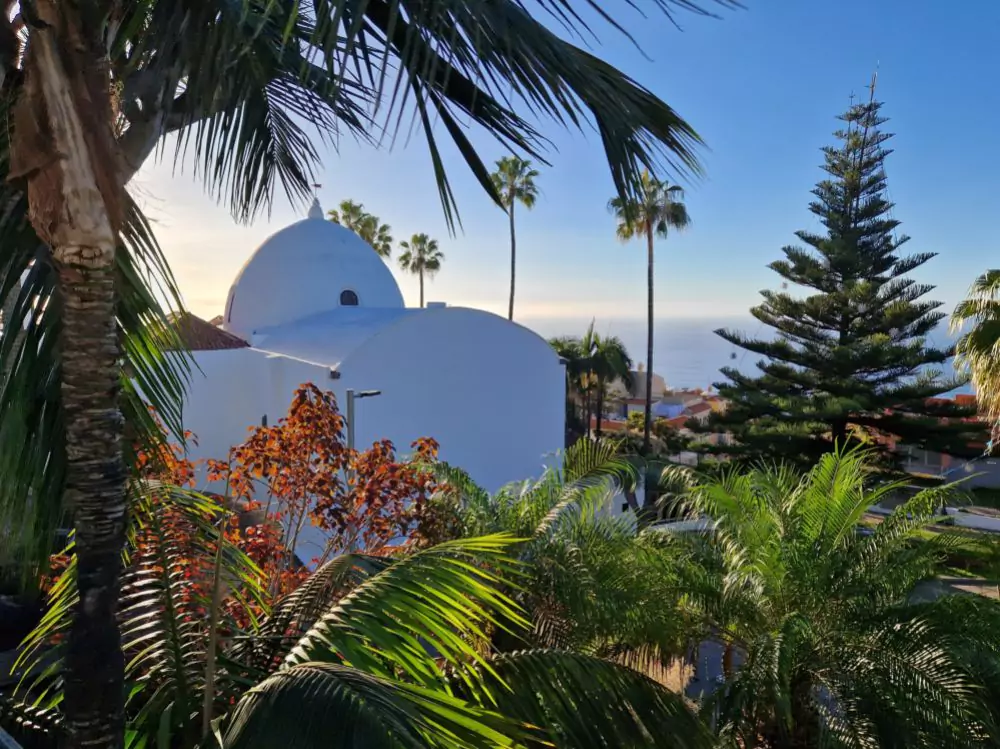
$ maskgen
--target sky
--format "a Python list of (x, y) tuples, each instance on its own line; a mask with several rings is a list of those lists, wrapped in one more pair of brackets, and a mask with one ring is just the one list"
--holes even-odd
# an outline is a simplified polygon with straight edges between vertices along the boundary
[[(890, 195), (911, 251), (940, 253), (913, 275), (937, 286), (933, 296), (952, 308), (978, 273), (998, 263), (996, 221), (1000, 199), (1000, 2), (986, 0), (946, 3), (935, 0), (746, 0), (744, 10), (719, 10), (719, 19), (677, 13), (680, 30), (652, 7), (644, 18), (617, 0), (606, 4), (634, 36), (635, 43), (607, 26), (594, 26), (601, 41), (589, 49), (645, 85), (679, 112), (703, 136), (705, 177), (683, 183), (693, 226), (656, 246), (656, 314), (666, 318), (744, 317), (762, 289), (778, 287), (780, 279), (767, 268), (800, 229), (818, 228), (807, 208), (812, 187), (822, 176), (820, 147), (831, 143), (837, 115), (848, 107), (850, 94), (862, 95), (875, 70), (894, 151), (886, 166)], [(532, 212), (518, 211), (517, 320), (564, 319), (569, 327), (587, 319), (642, 319), (645, 314), (645, 252), (642, 243), (620, 244), (607, 205), (613, 189), (599, 138), (593, 130), (569, 131), (542, 121), (540, 130), (554, 143), (538, 180), (541, 194)], [(427, 288), (428, 299), (505, 313), (509, 280), (507, 217), (489, 199), (452, 148), (445, 158), (458, 199), (463, 229), (449, 237), (422, 135), (407, 140), (404, 133), (391, 148), (376, 149), (347, 140), (323, 153), (318, 196), (325, 209), (351, 197), (391, 225), (397, 240), (423, 231), (438, 239), (445, 256), (443, 269)], [(206, 318), (222, 312), (227, 291), (241, 265), (268, 235), (305, 215), (305, 207), (278, 198), (270, 215), (242, 227), (191, 178), (189, 170), (176, 171), (170, 150), (163, 160), (146, 164), (132, 187), (151, 219), (191, 311)], [(488, 165), (505, 153), (496, 142), (478, 132), (472, 140)], [(391, 266), (409, 305), (417, 305), (417, 280), (402, 273), (393, 259)]]

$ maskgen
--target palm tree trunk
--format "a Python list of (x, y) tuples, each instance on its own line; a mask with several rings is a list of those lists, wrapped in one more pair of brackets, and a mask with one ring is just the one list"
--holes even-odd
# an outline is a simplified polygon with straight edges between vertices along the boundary
[(653, 370), (654, 311), (654, 255), (653, 232), (651, 224), (646, 226), (648, 256), (647, 279), (647, 306), (647, 347), (644, 415), (643, 438), (643, 454), (648, 456), (651, 448), (652, 396)]
[(424, 296), (424, 273), (422, 268), (419, 273), (420, 299), (420, 306), (422, 309), (425, 305)]
[[(511, 198), (508, 212), (509, 216), (509, 220), (511, 247), (511, 266), (510, 289), (508, 319), (513, 321), (515, 290), (516, 250), (515, 220), (514, 217), (514, 200)], [(589, 432), (589, 420), (588, 422), (588, 434)]]
[(598, 439), (600, 439), (602, 435), (602, 428), (604, 384), (602, 379), (599, 379), (597, 383), (596, 425), (596, 430), (595, 434)]
[[(51, 246), (62, 316), (59, 344), (62, 377), (61, 392), (66, 423), (66, 504), (73, 513), (78, 570), (77, 583), (79, 598), (69, 633), (63, 676), (69, 747), (121, 748), (124, 738), (124, 662), (116, 615), (120, 582), (121, 554), (125, 541), (125, 473), (122, 450), (123, 423), (118, 403), (120, 356), (115, 314), (115, 225), (120, 218), (121, 182), (117, 172), (107, 80), (100, 66), (102, 54), (85, 34), (74, 4), (37, 0), (33, 5), (40, 22), (33, 27), (25, 67), (25, 88), (13, 121), (18, 165), (10, 170), (28, 178), (29, 217), (41, 239)], [(34, 141), (36, 152), (26, 147)]]
[(12, 354), (5, 364), (3, 374), (4, 383), (9, 376), (11, 367), (22, 345), (25, 334), (23, 326), (18, 326), (16, 332), (13, 326), (14, 309), (21, 291), (21, 284), (19, 280), (13, 285), (8, 295), (2, 311), (3, 335), (6, 340), (11, 336), (16, 336), (11, 349)]

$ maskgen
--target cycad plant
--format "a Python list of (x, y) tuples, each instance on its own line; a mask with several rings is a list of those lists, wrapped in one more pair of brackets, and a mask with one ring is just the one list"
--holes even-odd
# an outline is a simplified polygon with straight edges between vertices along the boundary
[(956, 344), (956, 366), (970, 374), (975, 388), (978, 405), (981, 411), (995, 421), (1000, 417), (1000, 270), (990, 270), (977, 278), (970, 289), (967, 298), (956, 307), (951, 318), (952, 332), (960, 332), (969, 324), (969, 329), (962, 333)]
[(421, 309), (425, 305), (424, 286), (425, 276), (431, 278), (440, 270), (444, 255), (439, 249), (437, 241), (428, 237), (428, 235), (423, 233), (413, 235), (410, 240), (401, 242), (400, 247), (403, 251), (399, 258), (400, 266), (403, 270), (417, 275), (419, 279), (419, 300)]
[(983, 597), (957, 594), (924, 601), (914, 595), (917, 584), (933, 574), (949, 541), (946, 536), (928, 544), (919, 535), (948, 489), (924, 490), (866, 533), (860, 527), (870, 505), (904, 490), (904, 485), (874, 482), (862, 451), (826, 455), (805, 477), (790, 469), (731, 470), (697, 488), (693, 505), (716, 523), (710, 536), (676, 535), (677, 543), (690, 549), (693, 561), (686, 584), (691, 612), (703, 617), (711, 637), (724, 647), (722, 683), (703, 706), (726, 746), (789, 749), (807, 747), (965, 747), (997, 745), (1000, 678), (1000, 602)]
[(665, 239), (671, 230), (685, 229), (691, 222), (683, 201), (684, 193), (681, 187), (658, 179), (645, 170), (641, 175), (639, 193), (635, 198), (615, 197), (608, 204), (617, 221), (617, 234), (620, 240), (645, 239), (647, 247), (647, 344), (645, 390), (645, 416), (643, 434), (643, 454), (649, 453), (652, 418), (652, 390), (654, 334), (654, 238)]

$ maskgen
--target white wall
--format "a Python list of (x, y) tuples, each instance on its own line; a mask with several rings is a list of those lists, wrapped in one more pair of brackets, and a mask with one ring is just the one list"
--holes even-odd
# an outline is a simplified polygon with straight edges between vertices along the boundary
[(302, 383), (311, 382), (327, 390), (332, 383), (328, 368), (251, 349), (193, 352), (195, 363), (183, 411), (184, 428), (192, 432), (199, 443), (189, 449), (191, 459), (214, 458), (224, 460), (232, 446), (242, 443), (248, 437), (248, 428), (260, 425), (265, 414), (271, 425), (286, 414), (295, 389)]
[(462, 308), (431, 309), (408, 317), (376, 335), (340, 365), (341, 379), (335, 382), (339, 398), (347, 388), (382, 390), (381, 396), (356, 402), (356, 432), (358, 448), (379, 438), (390, 438), (403, 453), (412, 441), (421, 436), (434, 437), (441, 445), (441, 458), (467, 471), (477, 482), (492, 491), (506, 483), (539, 475), (547, 458), (564, 446), (565, 377), (562, 363), (546, 341), (529, 330), (490, 313)]
[[(189, 451), (191, 458), (226, 458), (230, 447), (245, 440), (249, 427), (259, 425), (264, 414), (272, 425), (286, 413), (295, 388), (306, 381), (335, 393), (341, 412), (346, 412), (346, 389), (379, 389), (381, 396), (356, 401), (356, 445), (360, 450), (380, 439), (392, 439), (400, 456), (410, 453), (410, 444), (419, 437), (434, 437), (441, 445), (441, 458), (469, 472), (473, 479), (491, 491), (509, 482), (538, 476), (564, 443), (564, 368), (547, 342), (529, 330), (491, 314), (473, 309), (430, 309), (405, 318), (377, 334), (340, 365), (340, 379), (331, 379), (328, 367), (250, 349), (194, 353), (201, 372), (195, 371), (184, 408), (184, 426), (198, 437), (198, 445)], [(297, 552), (306, 562), (321, 551), (321, 533), (311, 526), (304, 530)]]

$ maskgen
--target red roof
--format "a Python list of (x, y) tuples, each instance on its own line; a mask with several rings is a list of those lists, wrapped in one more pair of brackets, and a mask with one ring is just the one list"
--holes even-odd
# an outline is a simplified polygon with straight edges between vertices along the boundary
[[(602, 431), (610, 432), (625, 431), (627, 428), (627, 421), (611, 420), (604, 418), (601, 424)], [(597, 420), (595, 416), (591, 416), (591, 428), (596, 429)]]
[(702, 402), (689, 407), (686, 409), (690, 415), (695, 415), (709, 411), (713, 410), (710, 404)]
[(173, 313), (169, 318), (185, 348), (192, 351), (223, 350), (245, 348), (249, 347), (249, 343), (237, 336), (221, 329), (190, 313)]

